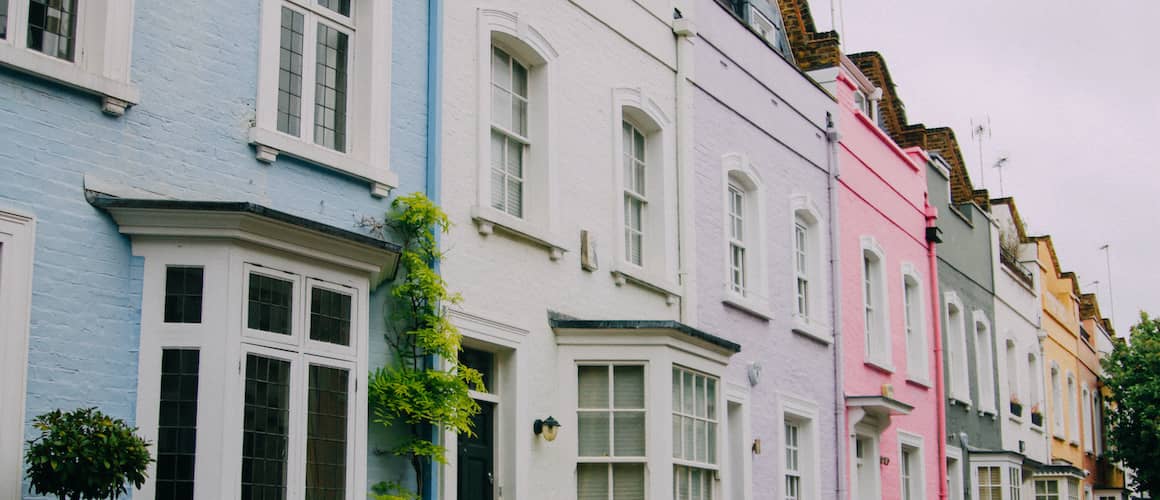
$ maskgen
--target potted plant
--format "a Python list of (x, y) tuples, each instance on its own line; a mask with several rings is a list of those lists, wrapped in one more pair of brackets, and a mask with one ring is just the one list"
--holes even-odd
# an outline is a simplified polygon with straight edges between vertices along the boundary
[(146, 468), (151, 461), (148, 449), (149, 443), (136, 435), (135, 430), (121, 420), (108, 417), (93, 407), (66, 412), (56, 410), (36, 417), (33, 426), (42, 434), (29, 442), (25, 457), (31, 489), (34, 494), (49, 494), (68, 500), (113, 498), (128, 494), (127, 483), (139, 488), (144, 481)]
[(1043, 415), (1038, 404), (1034, 404), (1031, 409), (1030, 412), (1032, 423), (1033, 425), (1041, 427), (1043, 422)]
[(1022, 411), (1023, 407), (1020, 400), (1017, 396), (1012, 395), (1010, 401), (1010, 410), (1013, 415), (1018, 417), (1022, 417)]

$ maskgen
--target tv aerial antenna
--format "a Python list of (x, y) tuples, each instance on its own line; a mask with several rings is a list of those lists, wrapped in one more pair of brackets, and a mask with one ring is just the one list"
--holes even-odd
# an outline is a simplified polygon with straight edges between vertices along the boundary
[(974, 119), (971, 120), (971, 135), (973, 140), (977, 143), (978, 151), (978, 156), (977, 160), (980, 166), (980, 183), (982, 188), (986, 189), (985, 175), (985, 171), (983, 155), (983, 143), (992, 136), (991, 127), (991, 121), (989, 116), (984, 117), (986, 118), (977, 121)]
[(1006, 165), (1010, 159), (1008, 156), (1002, 156), (995, 161), (993, 168), (996, 168), (998, 171), (1000, 187), (1000, 196), (1005, 198), (1005, 193), (1003, 179), (1003, 170)]

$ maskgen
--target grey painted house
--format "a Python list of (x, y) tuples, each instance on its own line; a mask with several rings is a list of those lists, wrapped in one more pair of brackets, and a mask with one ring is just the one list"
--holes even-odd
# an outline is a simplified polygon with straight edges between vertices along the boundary
[(1000, 484), (1002, 467), (992, 467), (991, 461), (1003, 461), (1000, 419), (1006, 414), (1007, 401), (1000, 401), (995, 344), (993, 250), (997, 233), (989, 212), (977, 203), (965, 168), (953, 166), (937, 155), (933, 155), (927, 174), (929, 203), (938, 210), (938, 225), (943, 241), (938, 250), (938, 268), (941, 299), (940, 307), (944, 352), (944, 377), (946, 390), (948, 454), (952, 477), (958, 477), (967, 492), (976, 492), (976, 486), (989, 488)]
[(697, 4), (698, 37), (696, 48), (694, 221), (696, 238), (697, 326), (743, 344), (746, 348), (732, 357), (725, 381), (729, 419), (748, 420), (749, 435), (732, 435), (729, 464), (737, 464), (745, 473), (734, 477), (748, 494), (730, 498), (836, 498), (840, 479), (838, 431), (834, 421), (835, 383), (835, 342), (830, 261), (831, 212), (828, 185), (832, 149), (826, 134), (827, 114), (838, 106), (832, 98), (797, 70), (785, 42), (776, 2), (721, 2), (702, 0)]

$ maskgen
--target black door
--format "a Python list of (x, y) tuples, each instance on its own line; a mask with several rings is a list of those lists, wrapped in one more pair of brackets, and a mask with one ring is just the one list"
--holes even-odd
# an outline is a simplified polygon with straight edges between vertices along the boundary
[(494, 483), (493, 450), (493, 422), (494, 404), (480, 401), (481, 411), (473, 418), (475, 437), (469, 437), (465, 434), (460, 434), (458, 442), (458, 499), (463, 500), (493, 500)]

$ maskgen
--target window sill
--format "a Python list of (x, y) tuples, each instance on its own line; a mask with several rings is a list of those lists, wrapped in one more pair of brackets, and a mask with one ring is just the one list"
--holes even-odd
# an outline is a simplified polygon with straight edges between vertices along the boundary
[(791, 331), (796, 334), (801, 335), (825, 345), (829, 345), (833, 342), (833, 338), (829, 333), (829, 328), (823, 325), (812, 323), (807, 319), (800, 316), (794, 316)]
[(16, 47), (8, 43), (0, 42), (0, 64), (16, 70), (37, 76), (92, 94), (102, 97), (102, 111), (111, 116), (122, 116), (127, 107), (140, 103), (140, 92), (137, 86), (129, 82), (112, 79), (99, 74), (82, 70), (78, 64), (53, 58), (35, 51)]
[(978, 410), (978, 416), (983, 418), (989, 417), (993, 421), (997, 420), (997, 414), (994, 410), (989, 409), (985, 410)]
[(1007, 416), (1009, 420), (1014, 423), (1021, 426), (1023, 423), (1023, 419), (1012, 414), (1011, 414)]
[(726, 296), (722, 301), (724, 305), (755, 317), (764, 321), (770, 321), (773, 317), (772, 312), (755, 300), (740, 295), (735, 292), (729, 291)]
[(1061, 435), (1054, 433), (1052, 435), (1053, 439), (1062, 443), (1065, 442), (1065, 437)]
[(490, 207), (477, 206), (472, 206), (471, 215), (476, 224), (479, 234), (486, 236), (493, 234), (497, 229), (517, 238), (543, 247), (548, 250), (550, 259), (554, 261), (559, 261), (567, 250), (559, 238), (523, 220), (519, 219)]
[(928, 390), (932, 388), (932, 384), (929, 380), (912, 378), (908, 377), (906, 381), (908, 384), (922, 388)]
[(970, 402), (960, 397), (956, 396), (950, 396), (948, 399), (950, 406), (955, 406), (956, 404), (962, 406), (965, 410), (969, 410), (972, 406)]
[(671, 305), (676, 303), (681, 294), (678, 286), (642, 268), (625, 263), (618, 260), (610, 272), (617, 287), (630, 283), (666, 296), (666, 304)]
[(1069, 446), (1076, 448), (1079, 448), (1079, 444), (1078, 442), (1073, 440), (1069, 440), (1068, 442)]
[(1033, 424), (1030, 424), (1030, 429), (1035, 432), (1040, 434), (1044, 434), (1045, 432), (1044, 428), (1041, 426), (1037, 426)]
[(895, 367), (890, 363), (881, 361), (873, 360), (865, 360), (864, 365), (874, 370), (882, 372), (888, 374), (893, 374), (895, 371)]
[(316, 165), (350, 175), (371, 183), (371, 195), (378, 197), (386, 197), (392, 188), (398, 185), (398, 176), (386, 167), (380, 168), (355, 158), (348, 153), (342, 153), (263, 127), (255, 126), (249, 130), (249, 142), (256, 147), (256, 159), (263, 163), (272, 164), (280, 153)]

